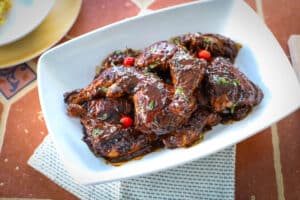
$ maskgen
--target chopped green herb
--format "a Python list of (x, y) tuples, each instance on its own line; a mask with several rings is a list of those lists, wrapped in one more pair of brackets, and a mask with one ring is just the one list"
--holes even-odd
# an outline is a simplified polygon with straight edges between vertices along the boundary
[(234, 86), (238, 86), (240, 83), (241, 82), (237, 79), (234, 79), (232, 82)]
[(241, 82), (237, 79), (231, 80), (224, 77), (219, 77), (217, 81), (217, 84), (227, 85), (231, 84), (235, 86), (239, 85), (240, 83)]
[(107, 120), (109, 116), (107, 115), (109, 114), (105, 113), (102, 115), (103, 116), (99, 118), (103, 121)]
[(203, 43), (204, 41), (204, 45), (209, 45), (213, 42), (209, 39), (207, 38), (204, 38)]
[(147, 106), (147, 110), (153, 110), (155, 106), (155, 102), (153, 101), (151, 101)]
[(175, 95), (178, 94), (185, 94), (183, 92), (183, 88), (179, 87), (177, 89), (176, 87), (175, 94)]
[(101, 134), (105, 131), (97, 128), (95, 128), (94, 130), (93, 128), (92, 135), (96, 135)]
[(218, 82), (216, 83), (220, 84), (224, 84), (223, 85), (230, 83), (229, 82), (226, 78), (222, 77), (219, 77)]
[(189, 101), (190, 97), (186, 95), (183, 96), (185, 96), (185, 100), (188, 101)]
[(188, 51), (188, 49), (184, 46), (182, 46), (183, 49), (186, 54)]
[(101, 87), (100, 90), (106, 93), (108, 89), (107, 87)]
[(149, 72), (149, 68), (147, 67), (146, 66), (143, 70), (144, 73), (148, 73)]
[(153, 53), (155, 53), (157, 50), (157, 48), (155, 47), (153, 47), (149, 50)]
[(153, 69), (158, 65), (152, 64), (151, 64), (148, 66), (152, 69)]
[(154, 63), (157, 65), (160, 65), (162, 63), (158, 60), (157, 59)]
[(154, 63), (149, 65), (149, 68), (153, 69), (159, 65), (161, 64), (159, 60), (155, 60), (157, 61), (154, 61)]
[(235, 111), (235, 109), (237, 105), (237, 103), (234, 103), (230, 109), (230, 113), (233, 114)]
[(183, 88), (179, 87), (177, 89), (176, 87), (175, 94), (176, 95), (181, 95), (186, 99), (184, 100), (189, 101), (189, 96), (188, 96), (183, 92)]
[(173, 41), (176, 45), (179, 45), (180, 43), (180, 41), (176, 38), (174, 38)]

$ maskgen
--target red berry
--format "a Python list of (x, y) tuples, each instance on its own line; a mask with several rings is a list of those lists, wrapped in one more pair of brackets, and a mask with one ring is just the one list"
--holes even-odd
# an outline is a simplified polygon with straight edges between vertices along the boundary
[(123, 128), (127, 128), (131, 126), (132, 126), (133, 122), (133, 119), (131, 117), (127, 116), (123, 116), (120, 120), (121, 124), (122, 122)]
[(211, 55), (209, 51), (205, 50), (200, 50), (198, 53), (198, 57), (201, 58), (206, 59), (204, 60), (209, 60), (211, 57)]
[(126, 57), (123, 62), (123, 65), (126, 66), (133, 66), (135, 61), (136, 60), (132, 57)]

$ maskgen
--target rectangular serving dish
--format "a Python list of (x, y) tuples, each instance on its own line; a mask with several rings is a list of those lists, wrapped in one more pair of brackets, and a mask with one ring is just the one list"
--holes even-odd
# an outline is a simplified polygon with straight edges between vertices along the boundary
[[(259, 132), (299, 108), (300, 102), (300, 87), (292, 68), (287, 58), (276, 39), (263, 22), (256, 14), (244, 1), (234, 0), (212, 0), (191, 3), (161, 10), (145, 16), (140, 16), (125, 20), (99, 29), (81, 36), (47, 51), (40, 57), (38, 65), (38, 87), (40, 100), (47, 127), (66, 169), (75, 180), (83, 184), (91, 184), (100, 183), (143, 175), (183, 164), (187, 162), (207, 156), (239, 142)], [(64, 92), (87, 86), (93, 79), (95, 72), (95, 67), (112, 51), (129, 47), (137, 49), (141, 49), (157, 41), (168, 39), (173, 36), (190, 32), (217, 33), (227, 36), (243, 45), (234, 64), (264, 91), (265, 96), (262, 102), (244, 120), (227, 125), (218, 125), (206, 134), (202, 142), (189, 148), (183, 148), (171, 150), (163, 150), (146, 155), (142, 159), (131, 161), (118, 167), (111, 166), (102, 159), (94, 156), (82, 139), (83, 134), (81, 125), (78, 119), (70, 118), (66, 113), (66, 106), (63, 101)]]

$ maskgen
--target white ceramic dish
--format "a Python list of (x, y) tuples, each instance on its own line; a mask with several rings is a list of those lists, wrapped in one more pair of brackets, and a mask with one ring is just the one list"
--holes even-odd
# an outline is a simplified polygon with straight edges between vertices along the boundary
[(54, 4), (55, 0), (12, 0), (12, 6), (8, 13), (4, 24), (0, 26), (0, 46), (13, 42), (21, 38), (29, 33), (37, 27), (44, 19), (52, 8)]
[[(159, 11), (145, 16), (141, 16), (110, 25), (87, 34), (50, 50), (41, 57), (38, 64), (38, 86), (41, 104), (47, 126), (63, 162), (72, 177), (79, 182), (85, 184), (90, 184), (110, 181), (142, 175), (176, 166), (211, 154), (243, 140), (251, 136), (286, 116), (299, 107), (300, 101), (299, 84), (287, 58), (273, 35), (253, 11), (242, 1), (237, 0), (217, 1), (201, 1)], [(79, 120), (71, 118), (66, 115), (66, 107), (63, 101), (63, 92), (87, 86), (93, 78), (96, 65), (113, 50), (122, 49), (126, 47), (143, 48), (156, 41), (165, 39), (184, 33), (196, 31), (218, 33), (228, 36), (244, 45), (240, 52), (236, 61), (236, 66), (261, 87), (265, 95), (261, 104), (253, 110), (247, 118), (239, 122), (229, 125), (218, 125), (206, 135), (203, 142), (190, 148), (158, 151), (145, 156), (141, 160), (131, 161), (119, 167), (114, 167), (105, 163), (102, 159), (95, 157), (82, 140), (82, 130)]]

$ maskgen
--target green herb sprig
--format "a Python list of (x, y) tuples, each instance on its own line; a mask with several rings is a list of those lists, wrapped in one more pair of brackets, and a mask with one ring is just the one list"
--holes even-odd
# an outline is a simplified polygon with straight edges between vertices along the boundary
[(94, 130), (93, 128), (92, 135), (96, 136), (97, 135), (105, 133), (104, 132), (104, 130), (96, 128)]
[(147, 106), (147, 108), (146, 106), (147, 110), (153, 110), (154, 109), (156, 105), (155, 106), (155, 101), (152, 100)]

